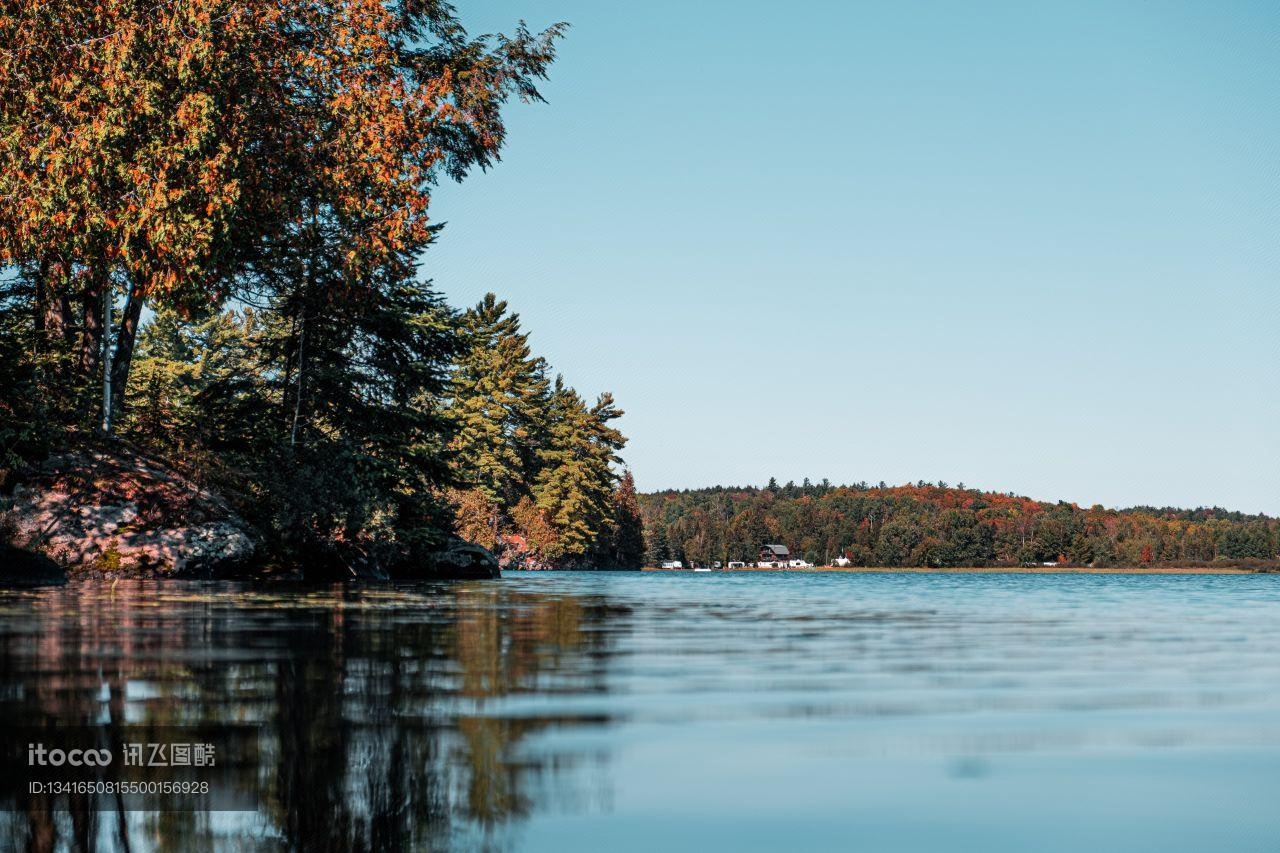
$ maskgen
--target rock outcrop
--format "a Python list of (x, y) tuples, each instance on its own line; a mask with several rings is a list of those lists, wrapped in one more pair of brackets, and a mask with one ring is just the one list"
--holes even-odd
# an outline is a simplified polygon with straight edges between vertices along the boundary
[(67, 574), (65, 570), (43, 555), (6, 545), (0, 544), (0, 588), (28, 587), (66, 584)]
[(432, 553), (419, 563), (400, 566), (390, 574), (396, 579), (488, 579), (500, 577), (499, 562), (493, 553), (482, 547), (455, 537), (450, 539), (442, 550)]
[(22, 481), (4, 501), (3, 525), (9, 541), (20, 548), (39, 553), (74, 572), (99, 572), (127, 575), (210, 576), (242, 566), (254, 557), (258, 543), (250, 527), (216, 496), (173, 471), (134, 453), (114, 450), (63, 454), (23, 473)]
[[(22, 472), (11, 494), (0, 497), (0, 543), (10, 543), (0, 550), (0, 584), (65, 581), (66, 570), (75, 575), (102, 574), (117, 576), (174, 577), (223, 577), (251, 569), (261, 552), (260, 537), (223, 499), (162, 464), (123, 448), (62, 454)], [(418, 558), (377, 554), (355, 562), (333, 558), (331, 572), (321, 570), (322, 561), (308, 561), (305, 571), (293, 572), (292, 577), (377, 580), (489, 579), (501, 576), (497, 558), (487, 549), (452, 536), (440, 550)]]

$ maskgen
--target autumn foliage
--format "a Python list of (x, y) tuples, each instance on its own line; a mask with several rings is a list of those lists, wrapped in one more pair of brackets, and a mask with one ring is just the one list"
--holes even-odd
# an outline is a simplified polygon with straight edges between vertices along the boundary
[(809, 562), (822, 563), (844, 555), (856, 565), (942, 567), (1055, 563), (1078, 566), (1196, 565), (1214, 563), (1274, 565), (1280, 552), (1280, 520), (1214, 509), (1183, 510), (1148, 508), (1117, 510), (1038, 501), (1017, 495), (922, 483), (901, 486), (837, 485), (804, 483), (762, 488), (718, 488), (645, 494), (641, 500), (650, 561), (673, 559), (704, 563), (716, 560), (752, 560), (763, 542), (781, 542)]
[[(302, 222), (323, 219), (344, 238), (333, 299), (360, 288), (367, 274), (424, 248), (433, 235), (428, 216), (431, 187), (443, 174), (454, 178), (495, 161), (505, 134), (499, 107), (510, 97), (537, 98), (534, 82), (550, 63), (559, 27), (534, 35), (521, 26), (513, 37), (470, 39), (445, 3), (356, 0), (32, 0), (4, 5), (0, 20), (0, 265), (18, 268), (31, 281), (45, 345), (80, 343), (86, 354), (98, 350), (102, 331), (93, 320), (105, 295), (125, 297), (118, 384), (124, 387), (141, 305), (147, 300), (188, 312), (264, 286), (264, 272)], [(96, 361), (86, 356), (83, 371), (97, 370)]]
[(455, 428), (443, 412), (448, 377), (461, 346), (455, 315), (417, 269), (440, 227), (428, 216), (434, 186), (496, 163), (505, 139), (504, 108), (513, 99), (536, 100), (563, 25), (532, 33), (520, 23), (510, 36), (469, 36), (449, 3), (438, 0), (21, 0), (0, 5), (0, 388), (0, 473), (80, 442), (122, 438), (217, 483), (289, 558), (353, 571), (437, 546), (449, 531), (441, 494), (453, 476), (448, 450)]
[(300, 211), (301, 196), (316, 194), (361, 226), (345, 260), (355, 269), (428, 239), (429, 188), (442, 170), (458, 178), (470, 167), (492, 163), (505, 133), (498, 108), (512, 90), (529, 98), (537, 95), (529, 81), (549, 60), (553, 30), (534, 38), (522, 28), (515, 40), (500, 39), (496, 50), (466, 38), (460, 27), (425, 3), (388, 4), (378, 0), (183, 0), (168, 2), (54, 0), (15, 4), (0, 21), (0, 99), (4, 109), (3, 235), (0, 262), (24, 261), (57, 251), (69, 262), (98, 262), (125, 270), (144, 295), (217, 296), (200, 290), (222, 271), (239, 238), (262, 239)]

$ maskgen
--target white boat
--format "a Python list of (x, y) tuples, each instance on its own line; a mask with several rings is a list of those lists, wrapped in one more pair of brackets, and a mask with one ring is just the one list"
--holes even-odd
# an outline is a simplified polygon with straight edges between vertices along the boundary
[(702, 567), (692, 568), (692, 571), (697, 572), (711, 572), (713, 569)]

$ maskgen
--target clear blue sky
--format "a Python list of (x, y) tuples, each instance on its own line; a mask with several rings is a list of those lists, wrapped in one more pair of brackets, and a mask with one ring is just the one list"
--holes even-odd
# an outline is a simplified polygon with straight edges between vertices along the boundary
[(642, 489), (830, 478), (833, 482), (938, 480), (1088, 504), (1214, 505), (1280, 515), (1280, 4), (1273, 2), (848, 2), (461, 0), (458, 5), (472, 33), (505, 29), (522, 16), (535, 28), (563, 19), (573, 25), (545, 91), (550, 104), (512, 109), (507, 153), (498, 168), (438, 192), (432, 213), (449, 225), (426, 259), (426, 274), (460, 307), (493, 289), (521, 312), (537, 349), (585, 395), (612, 389), (625, 411), (626, 457)]

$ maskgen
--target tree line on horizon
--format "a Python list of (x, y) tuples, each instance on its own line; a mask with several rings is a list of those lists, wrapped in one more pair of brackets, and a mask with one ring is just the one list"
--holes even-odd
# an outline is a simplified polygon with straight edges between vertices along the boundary
[(1133, 508), (1121, 510), (1043, 502), (1016, 495), (921, 482), (902, 486), (813, 483), (806, 479), (802, 484), (769, 482), (765, 487), (726, 487), (647, 493), (639, 496), (646, 538), (646, 562), (652, 566), (668, 559), (700, 564), (731, 560), (754, 561), (762, 543), (783, 543), (806, 561), (821, 565), (843, 556), (856, 566), (925, 567), (1014, 566), (1035, 563), (1106, 567), (1235, 565), (1280, 566), (1280, 519), (1216, 509)]
[[(541, 559), (559, 563), (612, 549), (621, 437), (608, 423), (620, 413), (607, 395), (591, 405), (528, 353), (509, 361), (504, 346), (524, 343), (515, 317), (493, 298), (460, 314), (420, 275), (421, 258), (442, 227), (427, 217), (434, 186), (496, 163), (506, 136), (502, 110), (512, 98), (535, 102), (565, 25), (501, 36), (470, 37), (449, 3), (400, 0), (188, 0), (174, 5), (115, 0), (22, 0), (0, 10), (0, 420), (0, 472), (108, 437), (153, 452), (206, 485), (219, 487), (284, 558), (344, 566), (402, 560), (437, 549), (454, 530), (522, 531)], [(506, 377), (483, 372), (520, 369), (517, 409)]]

